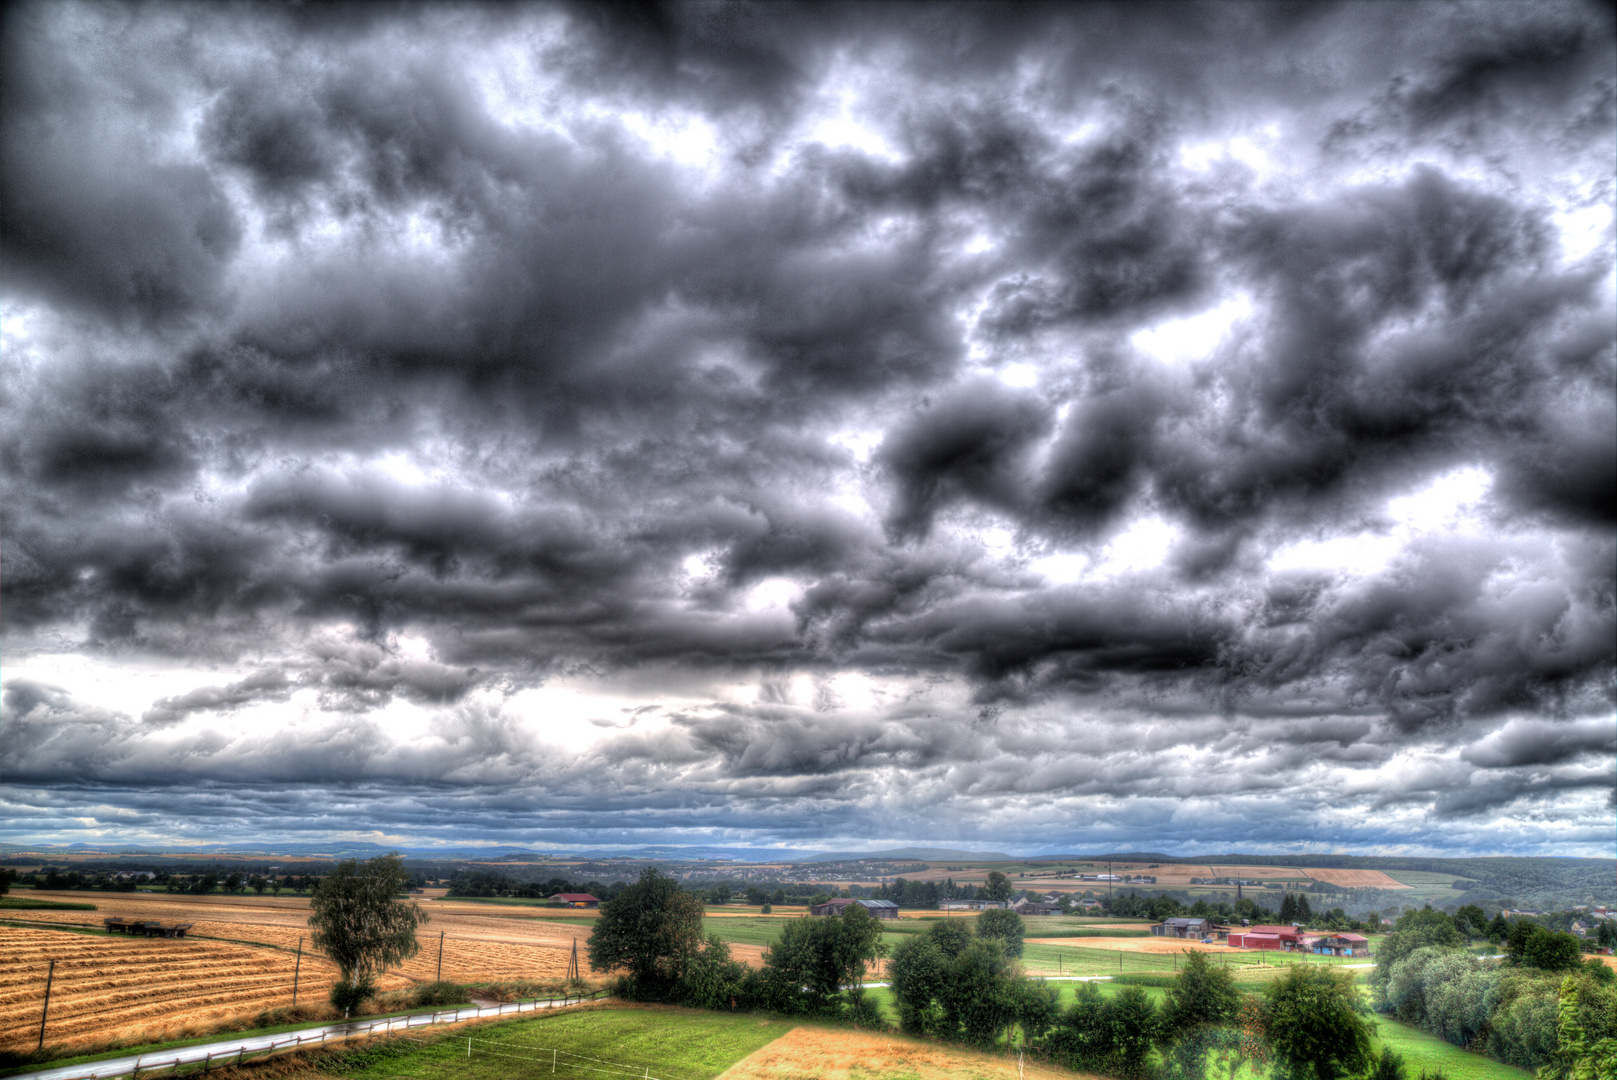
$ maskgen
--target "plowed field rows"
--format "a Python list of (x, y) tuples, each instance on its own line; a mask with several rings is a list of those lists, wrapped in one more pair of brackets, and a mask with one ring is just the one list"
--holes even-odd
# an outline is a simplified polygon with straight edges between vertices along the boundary
[[(97, 937), (51, 930), (0, 927), (0, 1049), (30, 1049), (37, 1035), (48, 961), (56, 959), (46, 1040), (55, 1047), (91, 1044), (115, 1035), (125, 1039), (141, 1032), (158, 1039), (229, 1017), (291, 1003), (293, 957), (282, 952), (207, 941)], [(336, 975), (335, 968), (321, 957), (305, 953), (301, 975), (304, 992), (322, 997)]]

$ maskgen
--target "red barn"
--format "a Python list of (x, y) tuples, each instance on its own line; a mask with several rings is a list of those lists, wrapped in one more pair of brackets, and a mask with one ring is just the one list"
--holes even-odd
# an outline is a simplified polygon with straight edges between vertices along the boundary
[(1290, 951), (1304, 947), (1304, 933), (1294, 926), (1268, 925), (1260, 925), (1238, 930), (1231, 928), (1228, 944), (1233, 947)]
[(599, 908), (600, 900), (592, 895), (585, 893), (558, 893), (550, 897), (551, 902), (574, 908)]

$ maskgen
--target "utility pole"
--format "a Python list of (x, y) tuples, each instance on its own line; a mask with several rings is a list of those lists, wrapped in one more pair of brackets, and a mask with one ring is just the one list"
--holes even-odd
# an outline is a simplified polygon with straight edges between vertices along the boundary
[(438, 952), (437, 971), (435, 978), (435, 982), (441, 982), (442, 969), (443, 949), (445, 932), (440, 931), (440, 947)]
[(293, 996), (292, 1004), (294, 1008), (296, 1007), (298, 992), (298, 988), (301, 960), (301, 950), (303, 939), (301, 935), (298, 942), (295, 964)]
[(37, 1050), (42, 1050), (44, 1038), (54, 971), (56, 960), (52, 959), (49, 963), (40, 1027)]

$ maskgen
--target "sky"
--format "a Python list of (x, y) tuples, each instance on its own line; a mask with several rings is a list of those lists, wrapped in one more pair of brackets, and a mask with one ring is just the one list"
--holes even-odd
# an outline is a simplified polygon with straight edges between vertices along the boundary
[(422, 847), (712, 845), (865, 851), (913, 843), (1021, 852), (1130, 850), (1611, 855), (1617, 816), (1617, 311), (1613, 224), (1617, 57), (1611, 9), (1575, 3), (1134, 4), (186, 5), (12, 4), (0, 40), (0, 841), (67, 844), (371, 842)]

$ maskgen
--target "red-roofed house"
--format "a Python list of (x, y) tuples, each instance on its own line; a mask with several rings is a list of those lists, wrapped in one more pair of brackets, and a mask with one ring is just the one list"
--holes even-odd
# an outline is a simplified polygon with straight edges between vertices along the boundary
[(549, 898), (552, 902), (573, 908), (599, 908), (600, 900), (592, 895), (585, 893), (558, 893)]

